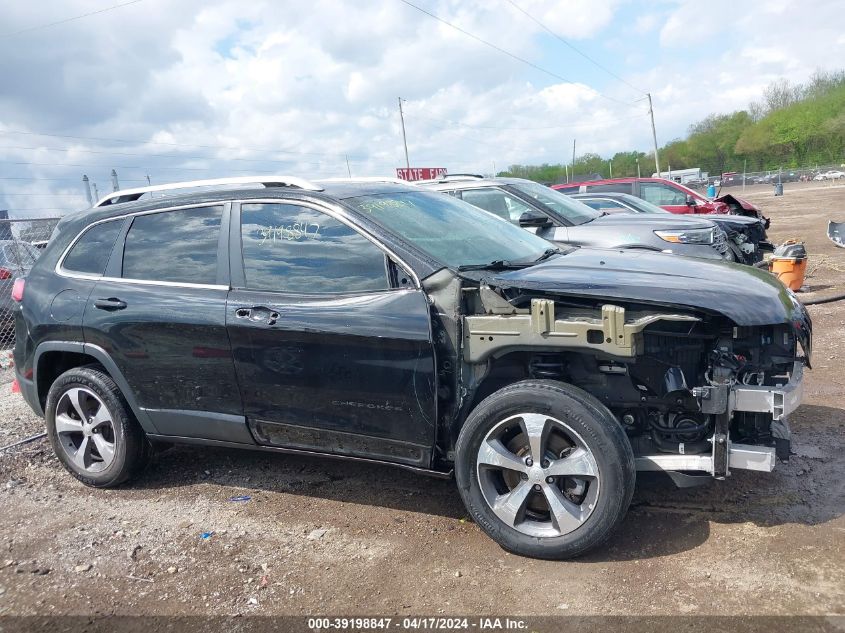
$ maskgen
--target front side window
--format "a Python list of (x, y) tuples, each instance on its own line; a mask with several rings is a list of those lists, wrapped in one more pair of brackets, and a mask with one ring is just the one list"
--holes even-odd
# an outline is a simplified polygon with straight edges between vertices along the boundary
[(215, 284), (217, 280), (217, 253), (223, 206), (191, 208), (160, 212), (135, 217), (127, 234), (123, 256), (122, 277), (129, 279), (200, 284)]
[(244, 271), (247, 289), (309, 294), (373, 292), (389, 289), (385, 254), (368, 239), (355, 230), (331, 216), (313, 209), (293, 204), (244, 204), (241, 209), (241, 230)]
[(503, 219), (516, 224), (524, 213), (536, 213), (530, 207), (513, 196), (507, 194), (501, 190), (493, 188), (481, 188), (483, 189), (462, 190), (462, 199), (466, 202), (492, 213)]
[(666, 185), (658, 183), (643, 182), (640, 186), (641, 195), (646, 201), (659, 206), (677, 206), (686, 204), (686, 196), (682, 191)]
[(66, 270), (85, 274), (102, 275), (105, 270), (111, 251), (123, 225), (124, 220), (120, 218), (93, 226), (84, 232), (65, 257), (62, 267)]

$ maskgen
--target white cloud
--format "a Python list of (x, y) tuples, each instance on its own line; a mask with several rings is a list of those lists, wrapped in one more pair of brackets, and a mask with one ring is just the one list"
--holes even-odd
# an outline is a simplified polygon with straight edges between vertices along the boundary
[[(396, 98), (405, 97), (411, 162), (465, 171), (489, 171), (492, 165), (568, 161), (573, 137), (578, 139), (578, 153), (650, 148), (650, 131), (643, 102), (628, 106), (601, 97), (595, 89), (630, 102), (632, 91), (573, 55), (590, 81), (572, 84), (558, 82), (394, 0), (290, 2), (283, 7), (271, 0), (167, 3), (162, 0), (147, 0), (112, 12), (0, 40), (0, 164), (9, 175), (70, 181), (0, 181), (0, 208), (80, 207), (82, 173), (88, 173), (105, 191), (113, 165), (127, 184), (140, 184), (148, 172), (155, 182), (256, 171), (291, 172), (313, 177), (346, 175), (346, 155), (355, 175), (385, 174), (404, 162)], [(727, 0), (704, 6), (692, 0), (664, 4), (642, 15), (618, 2), (515, 0), (517, 4), (574, 43), (604, 46), (651, 32), (665, 48), (655, 53), (635, 45), (608, 64), (632, 82), (653, 92), (660, 141), (667, 141), (710, 112), (743, 108), (768, 82), (784, 74), (801, 81), (819, 65), (835, 68), (842, 56), (831, 55), (836, 42), (842, 45), (840, 10), (836, 2), (821, 2), (811, 11), (791, 12), (784, 0), (758, 0), (738, 14)], [(553, 39), (504, 0), (417, 0), (424, 8), (521, 57), (568, 76), (545, 49)], [(88, 1), (5, 4), (0, 12), (4, 30), (12, 31), (43, 22), (45, 14), (58, 19), (91, 11)], [(135, 140), (128, 143), (4, 134), (4, 130)], [(622, 10), (637, 17), (621, 24), (617, 16)]]

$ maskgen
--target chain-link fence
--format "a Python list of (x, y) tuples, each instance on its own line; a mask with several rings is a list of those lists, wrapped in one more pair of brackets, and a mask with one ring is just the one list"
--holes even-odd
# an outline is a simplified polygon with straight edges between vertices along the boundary
[(681, 178), (681, 183), (693, 188), (702, 189), (712, 184), (718, 187), (727, 188), (766, 184), (801, 182), (816, 182), (820, 184), (845, 184), (845, 168), (841, 165), (815, 165), (799, 168), (784, 168), (766, 171), (746, 172), (727, 172), (720, 175), (712, 175), (706, 179), (696, 179), (688, 180)]
[(13, 310), (14, 304), (11, 293), (15, 280), (26, 275), (40, 255), (58, 222), (58, 218), (39, 218), (35, 219), (0, 219), (0, 368), (6, 368), (10, 361), (9, 351), (14, 345), (15, 338)]

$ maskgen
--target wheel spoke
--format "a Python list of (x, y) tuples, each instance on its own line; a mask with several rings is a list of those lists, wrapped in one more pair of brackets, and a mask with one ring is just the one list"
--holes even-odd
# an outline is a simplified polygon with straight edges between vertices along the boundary
[(91, 444), (89, 436), (84, 436), (80, 445), (73, 457), (74, 464), (83, 469), (87, 469), (91, 462)]
[(512, 527), (521, 520), (524, 515), (525, 507), (528, 496), (533, 487), (526, 481), (521, 481), (512, 490), (497, 497), (492, 507), (497, 516), (508, 525)]
[(548, 419), (546, 416), (538, 414), (525, 414), (521, 416), (521, 426), (528, 439), (532, 459), (539, 464), (543, 457)]
[(105, 466), (109, 465), (113, 459), (115, 448), (114, 443), (108, 441), (100, 434), (96, 434), (91, 436)]
[(99, 405), (97, 412), (92, 419), (91, 424), (93, 429), (106, 423), (112, 423), (111, 415), (105, 405), (101, 403), (98, 403)]
[(550, 509), (552, 525), (562, 534), (570, 532), (581, 525), (583, 521), (583, 515), (582, 508), (565, 497), (560, 489), (553, 485), (544, 485), (543, 488), (544, 495), (548, 503)]
[(73, 419), (65, 413), (56, 415), (55, 420), (55, 425), (57, 434), (70, 433), (82, 433), (82, 422)]
[(478, 463), (484, 465), (521, 472), (526, 472), (527, 468), (524, 462), (512, 452), (498, 439), (489, 439), (480, 446), (477, 458)]
[(582, 448), (576, 448), (573, 452), (562, 458), (553, 461), (545, 471), (549, 476), (598, 477), (598, 468), (594, 456), (588, 451)]
[(84, 421), (87, 419), (81, 401), (82, 390), (78, 388), (67, 390), (66, 396), (77, 414), (80, 420)]

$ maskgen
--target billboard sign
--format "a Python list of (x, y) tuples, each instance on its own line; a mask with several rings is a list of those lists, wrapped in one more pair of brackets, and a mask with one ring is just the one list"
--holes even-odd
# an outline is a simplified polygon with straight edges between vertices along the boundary
[(447, 174), (447, 168), (429, 167), (417, 167), (413, 168), (396, 168), (396, 174), (398, 178), (409, 181), (429, 180), (441, 178)]

